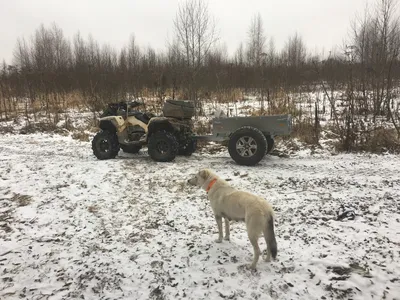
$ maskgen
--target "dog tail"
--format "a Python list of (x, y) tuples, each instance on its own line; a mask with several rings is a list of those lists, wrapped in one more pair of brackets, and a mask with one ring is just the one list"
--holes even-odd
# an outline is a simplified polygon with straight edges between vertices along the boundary
[(277, 255), (277, 245), (274, 230), (274, 218), (272, 214), (269, 214), (267, 218), (266, 228), (264, 233), (266, 242), (272, 256), (275, 259)]

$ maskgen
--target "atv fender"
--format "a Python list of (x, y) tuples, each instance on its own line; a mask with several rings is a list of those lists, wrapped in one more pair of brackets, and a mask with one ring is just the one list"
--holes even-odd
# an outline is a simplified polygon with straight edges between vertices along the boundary
[(154, 117), (156, 118), (152, 118), (148, 124), (148, 136), (152, 135), (152, 134), (161, 130), (169, 132), (173, 132), (174, 130), (174, 128), (167, 118), (163, 117)]
[(148, 125), (143, 122), (135, 117), (133, 116), (131, 116), (126, 119), (126, 123), (128, 123), (132, 126), (138, 126), (142, 128), (147, 134), (148, 130)]
[(124, 130), (125, 129), (123, 117), (119, 116), (109, 116), (98, 119), (100, 120), (100, 122), (99, 127), (103, 130), (117, 131), (120, 132)]

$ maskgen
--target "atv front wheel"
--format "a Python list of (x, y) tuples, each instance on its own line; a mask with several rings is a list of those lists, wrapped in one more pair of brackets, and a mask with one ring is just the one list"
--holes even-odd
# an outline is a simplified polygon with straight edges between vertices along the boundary
[(133, 145), (122, 145), (121, 143), (120, 148), (126, 153), (137, 154), (140, 150), (142, 148), (141, 146)]
[(156, 161), (161, 162), (169, 162), (175, 159), (178, 152), (179, 145), (177, 140), (175, 136), (171, 133), (166, 131), (158, 131), (151, 135), (148, 140), (148, 152), (151, 158)]
[(192, 138), (188, 138), (184, 143), (180, 145), (178, 152), (179, 155), (187, 156), (191, 156), (196, 150), (197, 146), (197, 140)]
[(118, 139), (115, 133), (105, 130), (106, 131), (101, 131), (97, 133), (94, 137), (92, 141), (92, 149), (94, 154), (98, 159), (102, 160), (115, 158), (117, 155), (120, 149), (118, 141)]

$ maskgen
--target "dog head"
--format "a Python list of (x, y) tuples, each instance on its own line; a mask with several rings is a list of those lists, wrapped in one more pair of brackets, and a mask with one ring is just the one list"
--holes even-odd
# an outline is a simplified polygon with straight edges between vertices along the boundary
[(199, 186), (199, 187), (203, 186), (206, 181), (212, 176), (212, 172), (208, 169), (202, 169), (193, 177), (188, 180), (188, 184), (195, 186)]

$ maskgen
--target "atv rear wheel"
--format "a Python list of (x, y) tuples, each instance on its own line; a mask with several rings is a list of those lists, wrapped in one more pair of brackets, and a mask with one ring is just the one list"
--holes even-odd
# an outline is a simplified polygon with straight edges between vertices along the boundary
[(179, 145), (177, 140), (175, 136), (171, 132), (163, 131), (159, 131), (154, 133), (149, 137), (148, 142), (148, 152), (151, 158), (156, 161), (161, 162), (169, 162), (175, 159), (178, 152)]
[(197, 140), (192, 138), (188, 138), (184, 143), (179, 146), (178, 154), (181, 155), (186, 156), (190, 156), (196, 151), (197, 145)]
[(231, 136), (228, 145), (228, 150), (231, 157), (234, 161), (240, 165), (252, 166), (255, 165), (262, 160), (266, 153), (267, 149), (267, 141), (264, 135), (261, 131), (256, 128), (248, 126), (244, 126), (235, 131)]
[(114, 132), (110, 132), (110, 131), (105, 130), (97, 133), (94, 137), (92, 141), (92, 149), (94, 154), (98, 159), (102, 160), (115, 158), (117, 155), (120, 149), (117, 136)]
[(142, 147), (143, 146), (131, 145), (124, 145), (120, 144), (120, 148), (126, 153), (137, 154), (139, 152)]

